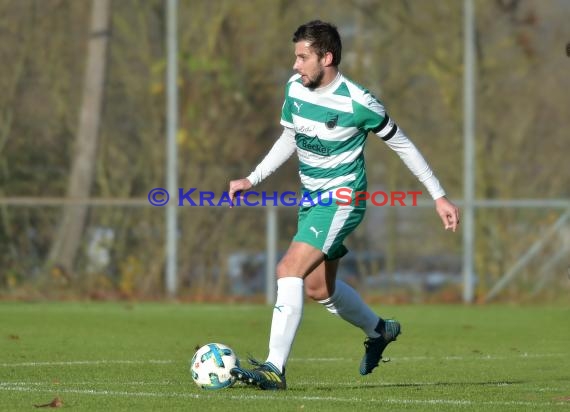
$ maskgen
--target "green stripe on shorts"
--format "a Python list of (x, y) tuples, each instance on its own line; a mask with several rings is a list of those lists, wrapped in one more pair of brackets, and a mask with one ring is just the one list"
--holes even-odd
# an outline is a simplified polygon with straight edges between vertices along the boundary
[(335, 260), (345, 255), (348, 251), (343, 243), (347, 236), (354, 231), (363, 219), (365, 212), (365, 208), (361, 207), (356, 208), (349, 205), (337, 205), (334, 201), (330, 206), (318, 205), (307, 207), (300, 207), (298, 214), (298, 230), (293, 239), (294, 241), (306, 243), (322, 251), (325, 255), (325, 260)]

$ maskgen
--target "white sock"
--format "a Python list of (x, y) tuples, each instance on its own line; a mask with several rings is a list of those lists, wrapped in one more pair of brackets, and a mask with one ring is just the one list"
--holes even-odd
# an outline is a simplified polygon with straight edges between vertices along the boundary
[(287, 361), (302, 315), (304, 295), (303, 279), (298, 277), (285, 277), (277, 280), (277, 297), (273, 312), (269, 345), (269, 354), (266, 361), (270, 362), (282, 371)]
[(357, 292), (343, 281), (336, 280), (335, 287), (335, 291), (332, 296), (325, 300), (318, 301), (326, 307), (328, 311), (340, 317), (344, 320), (362, 329), (367, 336), (374, 338), (381, 335), (375, 330), (379, 321), (379, 316), (374, 313), (365, 303)]

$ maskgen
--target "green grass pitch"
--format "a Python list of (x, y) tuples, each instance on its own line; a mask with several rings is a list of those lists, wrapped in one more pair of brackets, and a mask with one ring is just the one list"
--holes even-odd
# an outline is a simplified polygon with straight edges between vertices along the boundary
[(220, 305), (164, 303), (25, 303), (1, 302), (0, 307), (0, 411), (28, 411), (57, 397), (63, 401), (62, 410), (87, 411), (311, 411), (446, 410), (519, 411), (570, 410), (570, 306), (460, 306), (445, 305), (374, 306), (375, 310), (386, 317), (395, 317), (402, 322), (402, 335), (384, 353), (391, 361), (382, 364), (370, 375), (363, 377), (358, 374), (358, 365), (363, 352), (363, 334), (316, 304), (307, 303), (287, 369), (288, 391), (268, 392), (238, 384), (231, 388), (218, 391), (201, 390), (191, 380), (188, 363), (198, 345), (216, 341), (230, 345), (244, 362), (248, 353), (265, 360), (272, 308), (261, 305)]

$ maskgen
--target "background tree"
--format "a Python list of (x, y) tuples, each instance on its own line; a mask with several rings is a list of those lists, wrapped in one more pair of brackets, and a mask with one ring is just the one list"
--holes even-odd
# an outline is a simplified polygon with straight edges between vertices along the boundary
[[(100, 125), (101, 110), (103, 98), (107, 57), (107, 47), (110, 30), (110, 0), (92, 0), (91, 18), (85, 75), (77, 138), (75, 146), (67, 193), (67, 198), (85, 198), (89, 197), (94, 176)], [(49, 256), (50, 263), (58, 265), (67, 271), (73, 271), (73, 265), (83, 234), (87, 212), (87, 205), (65, 205), (63, 211), (63, 216)]]
[[(391, 114), (423, 152), (453, 199), (462, 198), (462, 107), (463, 43), (461, 2), (382, 0), (247, 1), (216, 0), (179, 3), (179, 62), (180, 127), (178, 134), (180, 187), (222, 193), (231, 178), (247, 175), (271, 146), (280, 132), (279, 118), (285, 82), (293, 72), (292, 33), (299, 24), (316, 17), (337, 23), (345, 41), (341, 71), (379, 95)], [(77, 142), (89, 41), (90, 3), (67, 0), (0, 0), (0, 60), (0, 117), (0, 284), (7, 288), (31, 284), (30, 294), (53, 289), (40, 287), (32, 281), (54, 279), (85, 293), (120, 293), (126, 296), (161, 296), (164, 261), (164, 209), (133, 206), (89, 207), (84, 227), (67, 248), (78, 250), (74, 262), (77, 279), (65, 279), (43, 269), (51, 250), (59, 250), (64, 235), (57, 235), (63, 209), (51, 206), (7, 205), (6, 197), (67, 197), (78, 151), (90, 148)], [(566, 0), (544, 2), (477, 0), (477, 196), (495, 198), (568, 198), (570, 184), (566, 171), (568, 84), (564, 47), (570, 35), (564, 16), (570, 11)], [(164, 88), (165, 52), (164, 1), (123, 0), (112, 3), (112, 31), (108, 49), (97, 150), (90, 152), (92, 184), (89, 196), (117, 199), (145, 199), (149, 189), (165, 184)], [(183, 296), (218, 295), (230, 290), (228, 260), (238, 252), (259, 253), (265, 249), (264, 216), (260, 208), (186, 207), (180, 209), (179, 275)], [(436, 270), (445, 270), (445, 254), (456, 261), (461, 253), (460, 237), (443, 234), (432, 209), (369, 208), (365, 222), (349, 243), (350, 249), (386, 255), (381, 267), (363, 266), (359, 273), (381, 278), (404, 271), (428, 272), (419, 262), (436, 257)], [(539, 235), (532, 229), (556, 220), (558, 212), (505, 209), (477, 211), (477, 271), (483, 293)], [(390, 150), (372, 136), (366, 150), (370, 188), (383, 190), (416, 190), (422, 188)], [(258, 190), (298, 190), (294, 159), (260, 186)], [(280, 249), (284, 248), (296, 228), (295, 209), (280, 209)]]

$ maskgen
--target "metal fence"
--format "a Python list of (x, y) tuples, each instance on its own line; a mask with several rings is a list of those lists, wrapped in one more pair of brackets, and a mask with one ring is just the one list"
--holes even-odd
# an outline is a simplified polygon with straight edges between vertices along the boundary
[[(426, 10), (434, 11), (430, 17), (447, 16), (449, 24), (440, 33), (427, 23), (431, 42), (417, 42), (413, 51), (405, 54), (397, 67), (412, 67), (406, 77), (391, 77), (392, 66), (384, 65), (376, 71), (378, 60), (369, 56), (399, 52), (393, 38), (408, 33), (396, 24), (385, 38), (376, 30), (377, 21), (367, 22), (369, 1), (353, 3), (354, 20), (344, 13), (347, 45), (363, 54), (347, 53), (343, 65), (375, 86), (385, 77), (393, 82), (391, 96), (399, 98), (401, 113), (428, 83), (431, 101), (410, 116), (410, 127), (423, 132), (434, 153), (449, 145), (463, 157), (445, 171), (446, 180), (451, 180), (464, 217), (459, 234), (445, 233), (430, 201), (424, 198), (414, 207), (369, 207), (365, 220), (346, 243), (351, 251), (342, 261), (338, 275), (370, 297), (391, 301), (419, 301), (488, 302), (497, 299), (525, 300), (566, 296), (569, 288), (569, 205), (566, 170), (546, 164), (551, 158), (566, 153), (567, 141), (561, 130), (567, 130), (568, 121), (562, 94), (551, 103), (550, 96), (568, 82), (559, 57), (548, 53), (554, 48), (563, 54), (563, 44), (551, 46), (569, 31), (558, 11), (567, 9), (566, 3), (476, 2), (465, 0), (460, 6), (456, 3), (418, 2), (416, 10), (394, 1), (389, 4), (391, 12), (403, 16), (421, 34)], [(273, 302), (275, 264), (285, 251), (297, 225), (295, 207), (151, 207), (147, 198), (41, 198), (42, 182), (22, 173), (34, 189), (33, 197), (0, 196), (1, 230), (0, 295), (13, 298), (128, 298), (249, 299)], [(119, 114), (106, 143), (114, 145), (123, 116), (137, 116), (137, 127), (129, 131), (134, 136), (153, 130), (128, 148), (155, 142), (156, 134), (165, 129), (164, 159), (147, 156), (158, 170), (164, 160), (165, 172), (156, 173), (171, 192), (181, 185), (176, 176), (181, 175), (176, 140), (181, 127), (178, 108), (180, 69), (180, 50), (177, 12), (191, 17), (195, 3), (168, 0), (163, 13), (140, 14), (141, 31), (156, 41), (164, 25), (164, 57), (147, 60), (125, 59), (121, 75), (134, 69), (125, 60), (141, 69), (152, 63), (151, 77), (140, 76), (131, 100), (115, 96), (115, 110), (139, 100), (146, 101), (148, 112), (137, 107)], [(557, 181), (541, 195), (557, 194), (561, 199), (521, 199), (533, 195), (533, 190), (514, 192), (515, 199), (498, 199), (510, 190), (494, 187), (497, 199), (477, 199), (475, 177), (483, 168), (476, 161), (480, 134), (488, 147), (510, 132), (523, 149), (528, 138), (548, 140), (550, 132), (558, 143), (542, 153), (529, 173), (525, 168), (534, 151), (526, 151), (527, 158), (501, 159), (509, 155), (510, 145), (495, 153), (485, 171), (490, 181), (509, 169), (512, 177), (527, 172), (518, 185), (543, 173), (534, 190), (546, 181)], [(79, 240), (80, 250), (72, 271), (49, 261), (49, 255), (65, 206), (89, 206), (86, 225)], [(34, 93), (26, 89), (13, 109), (9, 99), (3, 101), (0, 149), (6, 150), (9, 120), (22, 113), (24, 126), (19, 124), (25, 145), (12, 147), (11, 157), (31, 143), (45, 121), (27, 129), (26, 105), (34, 103)], [(118, 57), (137, 47), (142, 36), (131, 30), (129, 5), (117, 3), (114, 13), (122, 18), (114, 39)], [(165, 99), (164, 124), (157, 117), (140, 85), (151, 78), (156, 93)], [(208, 80), (224, 64), (201, 73), (189, 59), (184, 77), (186, 89), (191, 89), (196, 75)], [(39, 68), (14, 73), (14, 94), (22, 84), (39, 82)], [(240, 33), (258, 43), (256, 29), (236, 27), (223, 39), (225, 25), (220, 24), (220, 39), (228, 42)], [(59, 168), (47, 178), (58, 178), (58, 187), (50, 187), (49, 193), (63, 193), (65, 162), (57, 159)], [(371, 181), (387, 181), (394, 170), (374, 170), (374, 164), (370, 168)], [(485, 37), (487, 29), (477, 35), (475, 15), (480, 16), (479, 26), (491, 24), (494, 37)], [(31, 157), (25, 167), (40, 173), (48, 166)], [(535, 103), (513, 116), (504, 105), (522, 105), (522, 101)], [(519, 101), (501, 99), (506, 93), (528, 88)], [(68, 82), (53, 101), (61, 103), (76, 83)], [(217, 185), (228, 173), (215, 164)], [(477, 75), (482, 72), (490, 76), (479, 89)], [(20, 69), (37, 54), (21, 55)], [(416, 114), (429, 107), (434, 118)], [(53, 133), (71, 133), (67, 124)], [(164, 65), (164, 82), (155, 75)], [(484, 50), (486, 59), (478, 66), (477, 58)], [(533, 94), (544, 88), (547, 92), (538, 99)], [(151, 42), (148, 50), (159, 50), (157, 42)], [(79, 76), (72, 71), (68, 76), (78, 83)], [(230, 95), (236, 86), (232, 83), (224, 93)], [(421, 86), (409, 93), (408, 83)], [(277, 87), (277, 75), (273, 74), (271, 87)], [(186, 127), (197, 119), (188, 115)], [(196, 96), (185, 95), (187, 105)], [(443, 143), (432, 138), (447, 135)], [(185, 48), (195, 44), (186, 37)], [(145, 121), (150, 117), (155, 119), (151, 127)], [(59, 40), (71, 37), (59, 32)], [(157, 24), (157, 14), (166, 21)], [(407, 40), (425, 40), (420, 35)], [(19, 193), (16, 184), (9, 193)], [(59, 73), (57, 68), (42, 74)], [(207, 62), (211, 54), (199, 57)], [(339, 11), (345, 2), (336, 2)], [(216, 13), (215, 7), (203, 13)], [(148, 175), (144, 184), (154, 180)]]
[[(3, 212), (13, 224), (14, 237), (5, 255), (2, 277), (2, 295), (6, 297), (40, 297), (51, 298), (88, 297), (97, 299), (120, 298), (163, 298), (170, 295), (166, 270), (166, 207), (153, 207), (144, 199), (77, 199), (3, 198), (0, 203)], [(198, 300), (249, 300), (273, 302), (275, 269), (278, 259), (285, 251), (296, 229), (296, 207), (185, 207), (177, 207), (178, 220), (176, 276), (174, 281), (175, 297)], [(350, 253), (340, 261), (339, 276), (369, 297), (392, 302), (435, 301), (460, 302), (466, 285), (463, 270), (461, 234), (444, 231), (431, 201), (420, 200), (416, 206), (368, 207), (364, 221), (347, 242)], [(567, 200), (478, 201), (474, 219), (485, 219), (497, 232), (474, 234), (474, 251), (476, 274), (472, 286), (477, 301), (482, 302), (498, 299), (531, 300), (565, 296), (570, 288), (568, 273), (570, 242), (570, 213)], [(89, 221), (81, 242), (81, 251), (74, 274), (46, 266), (47, 253), (52, 239), (37, 238), (36, 233), (45, 233), (46, 224), (55, 226), (63, 203), (89, 204)]]

